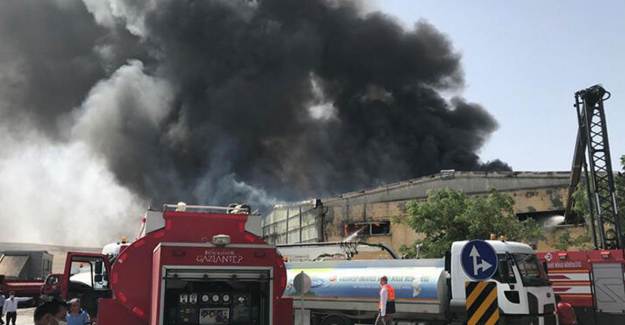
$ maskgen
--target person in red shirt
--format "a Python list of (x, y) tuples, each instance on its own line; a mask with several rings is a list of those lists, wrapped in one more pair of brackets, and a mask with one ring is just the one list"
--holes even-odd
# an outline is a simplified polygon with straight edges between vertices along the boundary
[(393, 287), (388, 283), (388, 279), (385, 275), (380, 278), (380, 283), (381, 291), (380, 289), (379, 313), (375, 323), (375, 325), (392, 325), (393, 323), (392, 314), (396, 313), (395, 312), (395, 291)]

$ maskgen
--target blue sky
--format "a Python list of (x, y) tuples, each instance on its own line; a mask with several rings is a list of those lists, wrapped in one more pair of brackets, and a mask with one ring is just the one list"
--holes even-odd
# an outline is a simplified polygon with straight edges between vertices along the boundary
[(625, 153), (625, 1), (606, 1), (596, 2), (576, 0), (560, 1), (541, 1), (535, 0), (511, 1), (373, 0), (371, 7), (395, 17), (409, 29), (420, 19), (430, 22), (451, 39), (456, 50), (461, 52), (466, 82), (466, 87), (462, 94), (468, 100), (482, 104), (499, 121), (499, 128), (492, 136), (480, 154), (483, 160), (499, 158), (507, 162), (516, 170), (570, 170), (577, 126), (576, 115), (573, 105), (575, 91), (600, 82), (613, 95), (606, 103), (607, 122), (614, 169), (619, 169), (618, 158)]

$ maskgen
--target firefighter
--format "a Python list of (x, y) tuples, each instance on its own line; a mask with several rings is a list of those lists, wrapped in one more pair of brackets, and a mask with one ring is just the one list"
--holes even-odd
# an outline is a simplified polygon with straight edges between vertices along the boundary
[(375, 323), (375, 325), (392, 325), (393, 321), (392, 316), (395, 312), (395, 291), (393, 287), (388, 283), (388, 279), (385, 275), (380, 278), (380, 283), (381, 291), (380, 289), (379, 313)]

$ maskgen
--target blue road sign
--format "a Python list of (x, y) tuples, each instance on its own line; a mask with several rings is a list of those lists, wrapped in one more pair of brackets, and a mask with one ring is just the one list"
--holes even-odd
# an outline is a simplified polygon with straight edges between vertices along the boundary
[(461, 265), (466, 275), (470, 278), (476, 280), (486, 280), (492, 278), (496, 273), (498, 265), (498, 257), (493, 247), (485, 241), (481, 240), (470, 240), (463, 248), (461, 254)]

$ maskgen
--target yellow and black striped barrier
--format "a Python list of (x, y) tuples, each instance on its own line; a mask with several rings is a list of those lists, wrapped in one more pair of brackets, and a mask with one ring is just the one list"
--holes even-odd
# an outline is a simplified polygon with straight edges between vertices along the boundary
[(499, 318), (499, 311), (497, 299), (497, 286), (495, 282), (481, 281), (473, 281), (465, 283), (466, 295), (467, 325), (493, 325), (498, 324)]

